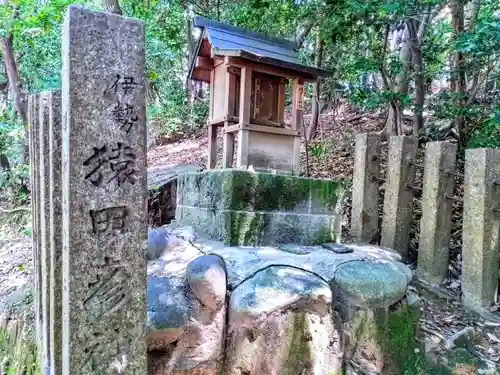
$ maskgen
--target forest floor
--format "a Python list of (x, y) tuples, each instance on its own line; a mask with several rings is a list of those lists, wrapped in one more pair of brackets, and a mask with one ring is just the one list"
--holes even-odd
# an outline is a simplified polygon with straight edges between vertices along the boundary
[[(420, 324), (417, 339), (420, 344), (416, 351), (422, 351), (429, 362), (451, 366), (451, 363), (462, 363), (458, 367), (454, 366), (453, 374), (460, 375), (483, 374), (500, 374), (498, 370), (487, 370), (488, 366), (500, 365), (500, 316), (497, 311), (497, 307), (492, 308), (488, 316), (479, 316), (465, 311), (460, 304), (460, 257), (458, 249), (460, 245), (460, 230), (455, 230), (451, 253), (450, 274), (443, 287), (437, 288), (416, 284), (411, 287), (413, 296), (421, 311)], [(384, 119), (383, 113), (358, 113), (347, 107), (342, 107), (335, 113), (325, 113), (321, 115), (317, 138), (309, 145), (308, 170), (310, 177), (352, 180), (355, 134), (380, 130)], [(24, 291), (30, 285), (32, 277), (32, 257), (29, 233), (14, 229), (0, 219), (0, 313), (2, 304), (14, 294), (24, 300), (29, 300)], [(162, 144), (152, 147), (148, 153), (149, 167), (155, 167), (182, 164), (194, 164), (206, 166), (208, 141), (205, 131), (201, 131), (180, 141)], [(418, 242), (418, 225), (419, 217), (417, 213), (413, 229), (410, 258), (415, 259)], [(346, 204), (343, 227), (345, 240), (349, 240), (350, 200)], [(422, 152), (417, 162), (417, 185), (422, 180)], [(222, 140), (219, 134), (218, 146), (219, 163), (222, 155)], [(306, 166), (305, 147), (302, 147), (301, 164)], [(419, 209), (417, 196), (415, 210)], [(387, 152), (386, 144), (383, 148), (383, 154)], [(304, 122), (308, 123), (309, 119), (306, 115)], [(302, 174), (307, 174), (304, 166)]]

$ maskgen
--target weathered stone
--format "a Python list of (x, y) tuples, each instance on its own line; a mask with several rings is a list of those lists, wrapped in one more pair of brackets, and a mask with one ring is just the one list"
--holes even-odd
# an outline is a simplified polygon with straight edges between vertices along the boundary
[(403, 258), (407, 259), (410, 232), (412, 219), (413, 195), (412, 187), (414, 178), (414, 164), (416, 149), (415, 139), (413, 137), (401, 136), (390, 137), (387, 166), (382, 226), (381, 241), (382, 246), (396, 250)]
[(51, 195), (50, 186), (50, 155), (49, 132), (49, 113), (48, 92), (42, 92), (39, 97), (39, 153), (38, 157), (39, 169), (39, 194), (40, 222), (37, 230), (39, 231), (40, 245), (41, 299), (42, 322), (41, 323), (42, 330), (40, 339), (41, 339), (42, 370), (44, 374), (50, 373), (51, 365), (50, 361), (51, 353), (50, 340), (49, 342), (50, 332), (50, 293), (49, 278), (51, 274), (50, 251), (50, 199)]
[(153, 260), (159, 258), (166, 249), (168, 244), (168, 235), (167, 231), (163, 228), (155, 228), (148, 231), (148, 244), (146, 256), (147, 260)]
[(177, 190), (177, 181), (179, 174), (189, 172), (198, 172), (204, 169), (201, 166), (185, 164), (181, 164), (173, 166), (164, 166), (148, 168), (148, 184), (149, 196), (148, 207), (149, 225), (155, 227), (169, 224), (175, 217)]
[(40, 149), (40, 122), (39, 113), (40, 103), (38, 93), (30, 96), (29, 100), (30, 134), (30, 169), (32, 200), (32, 221), (33, 243), (33, 268), (35, 316), (36, 333), (40, 357), (40, 363), (43, 364), (44, 360), (42, 356), (41, 340), (42, 332), (42, 307), (41, 309), (42, 300), (41, 296), (42, 290), (41, 286), (42, 282), (40, 255), (41, 250), (40, 235), (41, 228), (40, 225), (40, 196), (39, 192), (40, 186), (40, 165), (39, 161)]
[(448, 267), (449, 244), (451, 234), (452, 212), (452, 201), (445, 197), (453, 195), (454, 179), (453, 175), (446, 172), (455, 172), (457, 145), (447, 142), (429, 142), (426, 146), (422, 200), (422, 215), (420, 223), (420, 230), (418, 260), (418, 271), (419, 277), (432, 284), (440, 284), (447, 275)]
[(148, 314), (147, 318), (148, 330), (148, 350), (166, 349), (169, 344), (179, 339), (186, 329), (188, 321), (188, 302), (184, 294), (185, 288), (185, 282), (184, 278), (163, 277), (150, 275), (147, 282)]
[(333, 251), (333, 252), (342, 254), (343, 253), (349, 253), (355, 251), (351, 248), (347, 247), (346, 246), (342, 244), (332, 243), (325, 243), (321, 246), (328, 250)]
[(203, 374), (222, 369), (224, 342), (224, 338), (226, 319), (226, 306), (221, 306), (216, 312), (202, 305), (200, 301), (193, 294), (188, 292), (186, 295), (189, 301), (189, 315), (187, 327), (184, 333), (175, 344), (170, 358), (167, 365), (167, 369), (172, 370), (174, 374), (182, 373), (189, 370), (188, 374), (196, 373), (197, 370), (203, 369)]
[(225, 265), (221, 257), (214, 255), (201, 256), (190, 262), (187, 268), (186, 275), (191, 290), (201, 303), (213, 311), (218, 310), (224, 304), (226, 296), (226, 283), (227, 285)]
[(313, 244), (337, 240), (340, 233), (340, 209), (345, 189), (343, 183), (339, 181), (321, 180), (231, 169), (196, 173), (188, 173), (179, 177), (176, 219), (179, 225), (192, 225), (201, 233), (229, 245), (264, 245), (286, 243)]
[(49, 342), (51, 350), (50, 359), (52, 373), (57, 375), (62, 373), (62, 349), (61, 345), (62, 296), (62, 241), (61, 237), (62, 227), (61, 216), (62, 218), (62, 204), (61, 200), (62, 196), (61, 183), (61, 129), (61, 97), (60, 92), (51, 92), (46, 94), (47, 95), (49, 111), (49, 153), (50, 157), (49, 164), (49, 170), (50, 212), (49, 216), (50, 222), (49, 240), (50, 254), (50, 275), (49, 279), (50, 289), (49, 293), (50, 299), (49, 303), (50, 315), (50, 331)]
[(352, 306), (371, 309), (388, 307), (400, 300), (405, 296), (408, 284), (410, 280), (396, 265), (388, 262), (383, 262), (373, 263), (366, 261), (353, 261), (339, 265), (332, 283), (332, 288), (339, 297), (342, 302)]
[[(278, 248), (225, 247), (222, 243), (193, 236), (188, 228), (179, 227), (174, 230), (162, 228), (169, 233), (169, 243), (159, 259), (148, 262), (148, 344), (151, 373), (156, 375), (171, 374), (235, 374), (312, 374), (328, 375), (342, 368), (344, 343), (340, 338), (343, 325), (332, 308), (332, 291), (344, 290), (356, 296), (350, 300), (354, 313), (362, 307), (354, 304), (360, 299), (365, 306), (390, 306), (399, 296), (400, 285), (404, 284), (405, 292), (412, 275), (410, 269), (400, 262), (400, 255), (372, 245), (345, 245), (353, 252), (337, 253), (320, 246), (283, 245)], [(229, 297), (227, 326), (225, 302), (213, 310), (196, 295), (204, 295), (198, 291), (199, 279), (192, 276), (205, 277), (213, 267), (216, 271), (216, 281), (227, 272)], [(346, 265), (364, 263), (360, 272), (343, 269)], [(226, 352), (222, 353), (223, 339), (227, 339)], [(190, 288), (194, 279), (197, 288)], [(340, 284), (335, 283), (340, 272)], [(375, 278), (376, 285), (369, 289)], [(349, 275), (359, 280), (350, 280)], [(356, 341), (349, 343), (356, 347)]]
[(342, 365), (342, 353), (339, 336), (329, 313), (332, 300), (331, 290), (326, 282), (313, 274), (296, 268), (276, 266), (262, 270), (236, 288), (230, 298), (228, 351), (226, 359), (225, 373), (232, 375), (247, 374), (251, 375), (264, 374), (326, 374), (340, 372)]
[(146, 261), (144, 256), (147, 234), (147, 183), (146, 179), (145, 52), (143, 27), (140, 22), (115, 15), (92, 11), (76, 6), (69, 6), (64, 26), (62, 45), (63, 55), (62, 98), (63, 106), (62, 143), (63, 273), (63, 343), (63, 375), (119, 372), (124, 375), (144, 373), (147, 365), (145, 332), (146, 324)]
[(332, 300), (332, 293), (328, 284), (313, 273), (293, 267), (281, 266), (272, 266), (259, 271), (239, 285), (232, 293), (230, 299), (230, 311), (229, 315), (232, 326), (251, 328), (255, 327), (262, 318), (275, 311), (285, 311), (289, 309), (299, 309), (305, 312), (312, 312), (321, 316), (328, 314)]
[(253, 246), (274, 245), (290, 243), (309, 244), (319, 244), (326, 241), (338, 241), (340, 220), (337, 216), (318, 214), (304, 214), (280, 212), (256, 212), (227, 210), (215, 212), (203, 209), (190, 207), (177, 207), (177, 220), (181, 225), (187, 223), (196, 228), (199, 233), (221, 241), (228, 245), (238, 245)]
[(418, 365), (421, 359), (415, 356), (414, 350), (416, 346), (415, 338), (419, 319), (417, 311), (402, 304), (398, 304), (388, 309), (361, 309), (356, 311), (349, 321), (343, 324), (344, 342), (344, 360), (348, 363), (355, 363), (358, 374), (381, 374), (385, 375), (400, 374), (415, 374), (422, 373), (422, 368)]
[[(190, 289), (185, 275), (188, 263), (204, 254), (187, 241), (182, 241), (182, 231), (178, 231), (179, 237), (175, 235), (169, 236), (172, 240), (158, 259), (148, 262), (147, 303), (148, 350), (166, 350), (170, 344), (178, 340), (187, 329), (189, 310), (191, 302), (186, 294)], [(161, 228), (164, 232), (166, 229)]]
[(378, 211), (379, 189), (380, 165), (381, 143), (381, 137), (376, 133), (365, 133), (356, 136), (353, 179), (352, 207), (351, 230), (351, 234), (354, 240), (358, 242), (373, 243), (378, 235), (378, 227), (379, 215)]
[(464, 192), (463, 229), (463, 241), (462, 254), (463, 258), (462, 273), (462, 298), (464, 303), (471, 308), (488, 308), (496, 300), (499, 274), (499, 266), (500, 240), (499, 236), (500, 182), (500, 150), (492, 149), (472, 149), (466, 150)]

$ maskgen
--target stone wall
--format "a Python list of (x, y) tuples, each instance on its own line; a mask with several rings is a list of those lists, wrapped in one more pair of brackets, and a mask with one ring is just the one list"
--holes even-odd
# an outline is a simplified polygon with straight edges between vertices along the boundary
[(315, 244), (325, 242), (334, 242), (340, 239), (340, 216), (345, 188), (344, 182), (338, 181), (302, 178), (285, 175), (252, 172), (234, 169), (184, 174), (179, 177), (176, 221), (181, 225), (192, 225), (201, 233), (230, 245), (242, 244), (249, 245), (260, 245), (286, 243)]

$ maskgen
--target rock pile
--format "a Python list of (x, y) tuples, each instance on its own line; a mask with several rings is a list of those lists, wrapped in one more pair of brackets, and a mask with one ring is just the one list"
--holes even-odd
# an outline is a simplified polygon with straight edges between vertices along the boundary
[[(340, 245), (326, 244), (319, 246), (283, 245), (279, 247), (254, 247), (240, 246), (228, 247), (220, 243), (195, 236), (190, 228), (176, 228), (163, 227), (150, 232), (150, 240), (148, 271), (148, 348), (151, 374), (219, 374), (240, 375), (283, 374), (324, 375), (341, 373), (349, 359), (357, 353), (361, 338), (360, 321), (364, 328), (376, 323), (376, 317), (404, 298), (412, 275), (410, 269), (400, 262), (399, 255), (377, 246)], [(384, 361), (379, 361), (379, 371), (384, 365)]]

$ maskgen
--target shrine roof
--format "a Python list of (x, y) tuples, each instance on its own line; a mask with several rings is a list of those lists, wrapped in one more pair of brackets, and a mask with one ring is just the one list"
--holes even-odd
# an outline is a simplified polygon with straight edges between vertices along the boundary
[(309, 76), (322, 77), (331, 76), (331, 72), (302, 64), (299, 59), (298, 52), (295, 50), (296, 46), (293, 41), (264, 34), (197, 16), (194, 20), (194, 25), (202, 30), (202, 32), (193, 59), (190, 63), (190, 79), (195, 66), (195, 62), (200, 50), (201, 45), (204, 39), (208, 39), (211, 49), (212, 56), (227, 56), (238, 57), (260, 63), (267, 64), (295, 71)]

